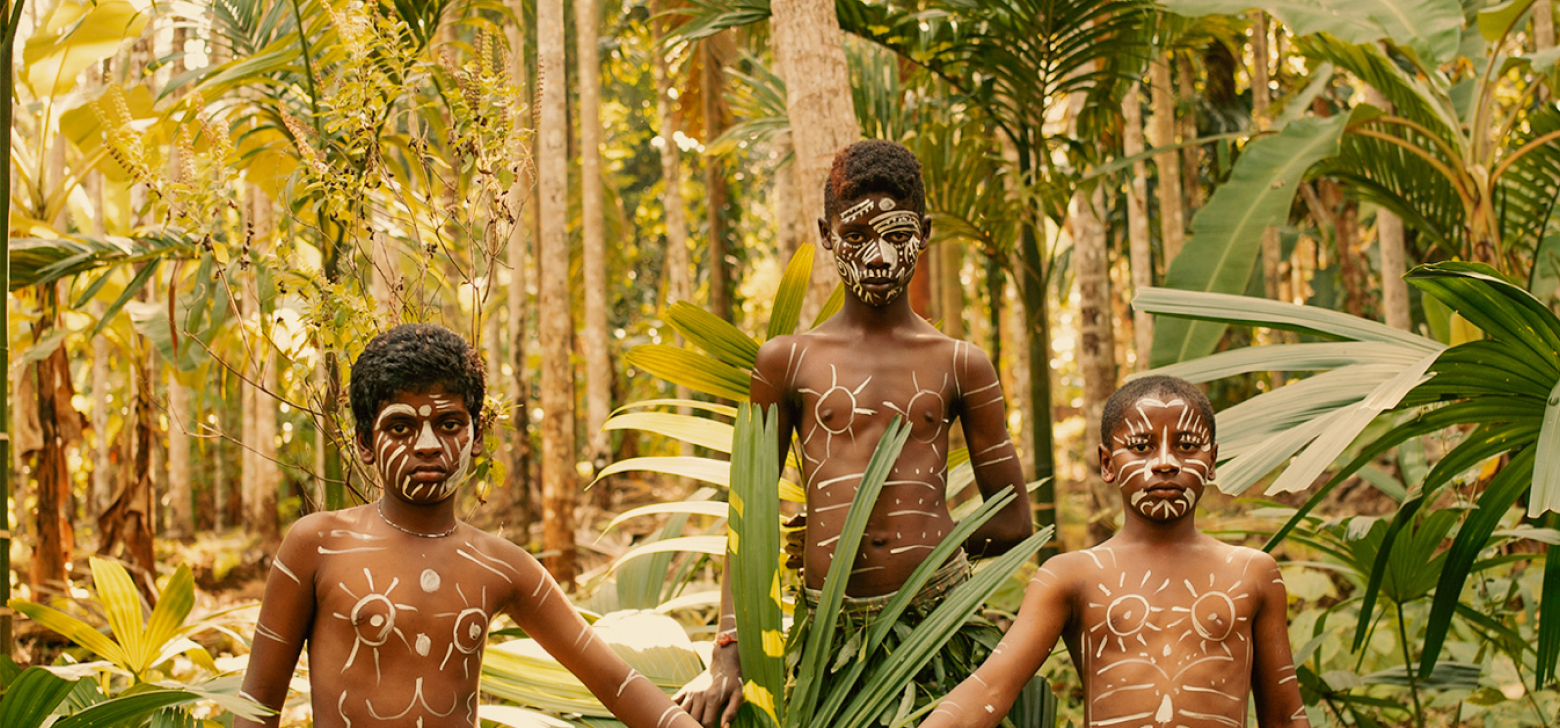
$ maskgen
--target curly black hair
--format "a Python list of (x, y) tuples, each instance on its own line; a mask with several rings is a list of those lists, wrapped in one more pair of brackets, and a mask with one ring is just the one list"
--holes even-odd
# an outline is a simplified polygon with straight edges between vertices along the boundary
[(1166, 395), (1184, 400), (1202, 416), (1208, 427), (1210, 440), (1216, 441), (1215, 415), (1210, 401), (1199, 388), (1183, 379), (1171, 376), (1155, 375), (1132, 379), (1113, 393), (1104, 405), (1100, 426), (1101, 443), (1110, 443), (1113, 430), (1121, 423), (1125, 411), (1144, 397), (1155, 396), (1162, 398)]
[(399, 393), (424, 391), (437, 385), (462, 398), (474, 425), (474, 429), (479, 432), (485, 392), (485, 375), (483, 363), (475, 349), (456, 333), (444, 327), (432, 324), (400, 324), (374, 337), (352, 365), (349, 390), (351, 406), (357, 426), (356, 435), (365, 446), (372, 444), (372, 422), (384, 404)]
[(926, 214), (925, 193), (920, 162), (908, 148), (895, 142), (880, 140), (865, 140), (854, 143), (836, 154), (824, 188), (825, 201), (824, 220), (830, 220), (839, 214), (844, 203), (872, 192), (891, 194), (907, 203), (907, 208), (922, 216)]

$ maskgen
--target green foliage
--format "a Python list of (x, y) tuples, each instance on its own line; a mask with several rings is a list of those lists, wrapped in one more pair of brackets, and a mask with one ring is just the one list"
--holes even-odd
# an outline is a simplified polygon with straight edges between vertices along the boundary
[[(1302, 120), (1288, 125), (1277, 135), (1252, 141), (1241, 154), (1227, 183), (1218, 188), (1206, 206), (1199, 209), (1192, 223), (1192, 233), (1181, 253), (1171, 262), (1164, 286), (1181, 290), (1236, 294), (1244, 292), (1258, 256), (1263, 230), (1286, 224), (1297, 187), (1305, 180), (1306, 171), (1322, 159), (1335, 155), (1348, 118), (1342, 116), (1325, 120)], [(1163, 366), (1208, 355), (1214, 351), (1225, 330), (1224, 325), (1176, 320), (1161, 322), (1154, 330), (1153, 366)]]
[[(159, 668), (178, 655), (186, 655), (213, 675), (218, 672), (209, 654), (189, 636), (214, 626), (210, 621), (188, 622), (194, 600), (193, 579), (188, 565), (181, 565), (167, 583), (149, 617), (143, 617), (140, 595), (126, 570), (119, 564), (93, 557), (91, 564), (99, 605), (107, 623), (108, 635), (85, 621), (54, 608), (19, 599), (10, 600), (9, 606), (33, 621), (60, 634), (104, 661), (67, 668), (31, 667), (12, 680), (0, 702), (0, 720), (8, 728), (38, 726), (50, 715), (62, 715), (51, 725), (72, 728), (141, 726), (162, 710), (212, 700), (224, 710), (250, 718), (260, 717), (264, 709), (239, 694), (240, 676), (228, 676), (194, 684), (161, 681)], [(74, 710), (65, 703), (67, 697), (86, 689), (84, 705)], [(106, 695), (103, 691), (119, 676), (129, 677), (128, 684)], [(95, 681), (77, 682), (96, 674)]]
[[(1015, 497), (1008, 491), (983, 503), (975, 513), (959, 522), (953, 531), (925, 558), (867, 630), (858, 652), (843, 671), (830, 669), (836, 658), (833, 641), (847, 582), (871, 509), (911, 430), (898, 419), (889, 426), (866, 467), (847, 516), (812, 618), (796, 622), (806, 631), (782, 640), (778, 513), (772, 485), (780, 472), (773, 445), (776, 435), (774, 418), (744, 406), (738, 414), (733, 470), (731, 531), (728, 556), (733, 572), (733, 596), (740, 634), (762, 635), (762, 639), (739, 641), (744, 674), (744, 695), (753, 709), (739, 713), (739, 724), (793, 728), (807, 724), (843, 728), (871, 726), (904, 695), (910, 680), (997, 588), (1050, 537), (1051, 529), (1042, 529), (948, 594), (934, 612), (898, 648), (891, 661), (879, 658), (879, 649), (897, 620), (935, 571), (959, 548), (965, 538)], [(806, 645), (789, 697), (784, 686), (784, 645)]]

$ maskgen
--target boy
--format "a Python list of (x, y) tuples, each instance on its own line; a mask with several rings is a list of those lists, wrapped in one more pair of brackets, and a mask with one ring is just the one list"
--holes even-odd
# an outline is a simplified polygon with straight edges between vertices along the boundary
[(1131, 380), (1107, 401), (1102, 418), (1101, 477), (1120, 486), (1126, 511), (1123, 530), (1097, 548), (1052, 557), (1034, 576), (1014, 625), (984, 665), (944, 699), (921, 728), (993, 727), (1062, 637), (1084, 684), (1086, 726), (1093, 728), (1238, 728), (1246, 724), (1248, 696), (1255, 693), (1258, 723), (1262, 728), (1310, 726), (1299, 695), (1286, 626), (1287, 596), (1275, 561), (1265, 552), (1222, 543), (1198, 531), (1194, 522), (1194, 507), (1213, 478), (1217, 453), (1212, 409), (1204, 394), (1182, 379), (1158, 376)]
[[(434, 325), (405, 324), (374, 337), (353, 366), (350, 391), (360, 457), (375, 471), (383, 492), (379, 502), (345, 510), (310, 514), (293, 525), (273, 561), (255, 634), (243, 694), (272, 709), (280, 709), (302, 645), (308, 642), (313, 721), (320, 728), (360, 726), (477, 726), (478, 682), (489, 623), (494, 614), (505, 613), (576, 675), (623, 721), (634, 728), (694, 728), (695, 724), (652, 683), (626, 666), (588, 627), (537, 561), (516, 545), (457, 520), (452, 496), (470, 474), (473, 458), (481, 454), (480, 422), (485, 378), (477, 353), (455, 333)], [(279, 718), (272, 716), (260, 725), (277, 726)], [(240, 719), (235, 726), (257, 725)]]
[[(862, 473), (889, 422), (902, 416), (913, 430), (873, 510), (846, 591), (845, 613), (858, 622), (880, 610), (953, 525), (945, 500), (949, 431), (956, 417), (964, 430), (979, 491), (988, 498), (1009, 485), (1020, 496), (974, 534), (919, 595), (906, 620), (912, 623), (969, 574), (968, 558), (1001, 554), (1033, 533), (1020, 465), (1006, 429), (1005, 403), (994, 367), (979, 347), (946, 336), (913, 312), (905, 292), (930, 236), (920, 164), (908, 149), (892, 142), (869, 140), (851, 145), (836, 156), (825, 189), (825, 217), (817, 222), (822, 246), (832, 252), (846, 292), (840, 313), (810, 332), (773, 338), (760, 347), (750, 389), (754, 405), (778, 405), (781, 456), (797, 434), (808, 509), (802, 575), (809, 591), (821, 588)], [(742, 698), (729, 587), (722, 589), (722, 618), (707, 685), (690, 685), (676, 698), (706, 727), (730, 723)], [(949, 672), (968, 674), (999, 635), (992, 625), (975, 623), (948, 646)]]

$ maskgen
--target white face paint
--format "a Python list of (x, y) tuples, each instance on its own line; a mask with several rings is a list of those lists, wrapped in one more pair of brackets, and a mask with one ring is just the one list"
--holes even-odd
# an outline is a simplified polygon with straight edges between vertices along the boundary
[(1213, 474), (1214, 458), (1211, 434), (1200, 413), (1182, 399), (1176, 398), (1166, 402), (1153, 397), (1144, 397), (1138, 401), (1115, 428), (1110, 456), (1111, 468), (1128, 506), (1143, 516), (1155, 520), (1176, 520), (1191, 513)]
[(382, 486), (404, 500), (414, 502), (438, 502), (450, 496), (469, 476), (474, 455), (480, 452), (470, 415), (461, 399), (445, 394), (442, 387), (435, 387), (425, 393), (401, 393), (382, 407), (373, 427), (373, 461)]
[(837, 269), (846, 288), (860, 300), (872, 306), (885, 306), (897, 299), (911, 280), (920, 253), (924, 247), (921, 216), (912, 211), (899, 209), (899, 203), (889, 195), (872, 194), (844, 209), (829, 232), (829, 247), (833, 250)]

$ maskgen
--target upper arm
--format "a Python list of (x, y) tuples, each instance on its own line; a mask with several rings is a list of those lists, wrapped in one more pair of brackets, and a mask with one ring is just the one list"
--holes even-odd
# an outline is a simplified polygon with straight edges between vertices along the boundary
[(1277, 564), (1268, 553), (1258, 552), (1252, 559), (1250, 569), (1258, 586), (1259, 601), (1252, 628), (1253, 649), (1252, 682), (1259, 727), (1266, 728), (1281, 726), (1309, 726), (1301, 699), (1288, 633), (1287, 614), (1287, 593)]
[(976, 484), (983, 497), (991, 498), (1006, 487), (1012, 486), (1016, 497), (984, 530), (994, 529), (994, 542), (1009, 548), (1032, 531), (1028, 497), (1025, 489), (1022, 468), (1007, 428), (1005, 401), (997, 373), (988, 356), (979, 348), (964, 342), (957, 342), (954, 363), (956, 407), (965, 436)]
[(801, 345), (794, 336), (781, 336), (767, 342), (760, 347), (750, 381), (750, 403), (767, 412), (770, 406), (774, 406), (779, 419), (777, 429), (779, 442), (777, 443), (782, 461), (791, 439), (791, 431), (794, 421), (791, 398), (794, 373), (791, 369), (795, 364), (796, 354)]
[(244, 681), (243, 692), (263, 705), (277, 710), (285, 702), (288, 686), (303, 646), (312, 630), (317, 602), (315, 580), (318, 563), (318, 516), (299, 520), (288, 533), (275, 556), (268, 576)]

